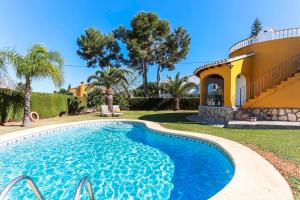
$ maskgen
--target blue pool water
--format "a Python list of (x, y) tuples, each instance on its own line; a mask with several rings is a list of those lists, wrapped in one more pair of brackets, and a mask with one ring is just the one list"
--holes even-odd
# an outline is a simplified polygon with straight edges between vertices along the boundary
[[(76, 187), (82, 177), (86, 175), (91, 180), (96, 199), (206, 199), (212, 196), (222, 189), (231, 179), (234, 173), (234, 168), (229, 158), (218, 148), (205, 142), (158, 133), (151, 130), (140, 124), (120, 122), (111, 122), (88, 127), (76, 128), (65, 131), (58, 131), (51, 134), (33, 138), (0, 149), (0, 190), (11, 180), (17, 176), (24, 174), (33, 178), (45, 199), (72, 199)], [(16, 188), (11, 191), (8, 199), (35, 199), (25, 183), (19, 183)], [(83, 199), (88, 199), (87, 191), (82, 191)]]

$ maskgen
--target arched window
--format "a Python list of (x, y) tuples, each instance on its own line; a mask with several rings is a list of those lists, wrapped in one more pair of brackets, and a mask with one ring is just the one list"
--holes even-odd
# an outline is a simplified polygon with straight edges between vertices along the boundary
[(224, 105), (224, 80), (222, 76), (215, 74), (214, 74), (207, 77), (206, 80), (207, 93), (203, 95), (205, 95), (205, 105), (210, 106), (220, 106), (220, 107)]

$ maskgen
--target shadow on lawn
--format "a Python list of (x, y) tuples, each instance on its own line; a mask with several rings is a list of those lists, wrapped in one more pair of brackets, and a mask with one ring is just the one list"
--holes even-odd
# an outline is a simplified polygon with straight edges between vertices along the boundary
[(161, 113), (145, 115), (139, 117), (139, 119), (144, 120), (152, 121), (162, 123), (178, 123), (193, 124), (197, 124), (194, 122), (192, 122), (186, 119), (187, 116), (195, 114), (195, 112), (171, 112), (169, 113)]

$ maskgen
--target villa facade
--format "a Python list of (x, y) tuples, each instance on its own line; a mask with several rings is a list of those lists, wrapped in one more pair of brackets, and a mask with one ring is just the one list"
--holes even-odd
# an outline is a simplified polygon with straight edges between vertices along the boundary
[(260, 120), (300, 121), (300, 28), (293, 28), (284, 30), (266, 29), (262, 30), (256, 37), (252, 37), (241, 41), (233, 45), (230, 49), (229, 58), (200, 66), (195, 70), (194, 74), (200, 78), (200, 95), (199, 116), (204, 119), (222, 122), (226, 122), (233, 119), (242, 120), (246, 120), (252, 116)]
[(88, 84), (86, 84), (83, 82), (81, 82), (79, 86), (69, 89), (70, 94), (71, 93), (73, 93), (74, 96), (83, 97), (81, 96), (86, 96), (87, 94), (87, 89), (86, 91)]

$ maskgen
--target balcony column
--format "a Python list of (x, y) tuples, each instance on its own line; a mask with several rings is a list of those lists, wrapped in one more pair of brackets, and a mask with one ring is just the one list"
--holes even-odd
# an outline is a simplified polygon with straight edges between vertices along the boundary
[(200, 80), (200, 105), (205, 105), (206, 101), (206, 97), (205, 94), (207, 94), (207, 91), (206, 78), (200, 78), (199, 76)]

